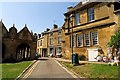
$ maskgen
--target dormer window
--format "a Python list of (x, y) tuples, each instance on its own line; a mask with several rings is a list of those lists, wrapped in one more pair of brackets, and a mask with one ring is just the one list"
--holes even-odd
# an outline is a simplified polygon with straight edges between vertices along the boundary
[(50, 45), (54, 44), (53, 43), (53, 38), (50, 38)]
[(80, 15), (81, 14), (77, 13), (75, 15), (75, 21), (76, 25), (79, 25), (80, 23)]
[(53, 32), (50, 32), (50, 36), (54, 35), (53, 34)]
[(92, 7), (88, 9), (88, 21), (91, 22), (89, 21), (94, 21), (94, 7)]
[(58, 34), (59, 36), (62, 32), (61, 28), (59, 31), (58, 29)]

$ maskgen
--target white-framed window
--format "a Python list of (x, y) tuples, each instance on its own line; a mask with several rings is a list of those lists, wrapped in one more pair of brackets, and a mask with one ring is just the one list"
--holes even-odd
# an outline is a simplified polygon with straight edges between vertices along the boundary
[(42, 46), (42, 39), (40, 42), (40, 46)]
[(80, 15), (81, 14), (77, 13), (75, 15), (75, 21), (76, 25), (79, 25), (80, 23)]
[(53, 31), (51, 31), (50, 34), (51, 37), (53, 35)]
[(40, 45), (40, 41), (38, 39), (37, 44), (38, 48)]
[(50, 44), (53, 44), (53, 38), (50, 38)]
[(91, 32), (92, 45), (97, 45), (98, 43), (98, 32)]
[(62, 34), (62, 30), (60, 30), (62, 29), (58, 30), (58, 35)]
[(39, 52), (39, 49), (37, 49), (37, 52)]
[(37, 41), (37, 45), (39, 48), (39, 41)]
[(70, 41), (71, 39), (70, 43), (71, 41), (71, 47), (75, 47), (76, 45), (76, 40), (75, 42), (76, 38), (76, 35), (73, 35), (73, 37), (70, 36)]
[(85, 33), (84, 36), (84, 42), (85, 46), (89, 46), (90, 44), (90, 37), (89, 33)]
[(73, 27), (74, 21), (74, 17), (75, 19), (74, 14), (70, 14), (69, 19), (70, 20), (69, 25), (71, 27)]
[(88, 9), (88, 21), (93, 21), (94, 19), (94, 7), (92, 7)]
[(60, 53), (58, 54), (62, 53), (62, 48), (61, 47), (57, 47), (57, 53)]
[(77, 45), (78, 47), (82, 47), (83, 45), (83, 34), (77, 34)]
[(58, 37), (58, 44), (61, 44), (62, 40), (62, 38), (60, 37)]
[(53, 54), (54, 52), (54, 48), (50, 48), (50, 54)]

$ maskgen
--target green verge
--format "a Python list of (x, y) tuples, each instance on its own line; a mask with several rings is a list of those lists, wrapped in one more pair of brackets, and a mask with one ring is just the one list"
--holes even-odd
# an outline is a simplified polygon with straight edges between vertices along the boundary
[(14, 63), (6, 63), (0, 64), (1, 67), (2, 65), (2, 77), (3, 79), (1, 80), (5, 80), (9, 79), (10, 80), (11, 79), (12, 80), (16, 78), (32, 63), (32, 61), (22, 61), (24, 62)]
[(93, 64), (91, 63), (81, 64), (77, 66), (73, 66), (71, 63), (67, 62), (60, 62), (61, 64), (69, 69), (70, 69), (78, 74), (79, 76), (87, 78), (120, 78), (120, 76), (118, 74), (120, 69), (117, 69), (120, 67), (116, 66), (110, 66), (106, 64)]

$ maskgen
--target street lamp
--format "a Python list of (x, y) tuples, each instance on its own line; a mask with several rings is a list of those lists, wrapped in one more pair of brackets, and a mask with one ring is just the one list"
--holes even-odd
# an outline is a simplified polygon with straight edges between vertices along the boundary
[(73, 18), (74, 20), (74, 14), (71, 14), (69, 18), (70, 18), (71, 28), (71, 46), (72, 52), (71, 50), (72, 54), (71, 52), (72, 56), (72, 64), (74, 65), (78, 65), (79, 64), (78, 55), (79, 54), (74, 53), (73, 49), (74, 45), (73, 47), (74, 44), (73, 39), (74, 39), (73, 34), (73, 29), (74, 23), (73, 25), (74, 21)]
[[(70, 19), (71, 27), (71, 51), (72, 57), (73, 59), (73, 43), (74, 45), (73, 40), (73, 21), (74, 15), (72, 13), (69, 18)], [(72, 64), (73, 64), (73, 60), (72, 59)]]

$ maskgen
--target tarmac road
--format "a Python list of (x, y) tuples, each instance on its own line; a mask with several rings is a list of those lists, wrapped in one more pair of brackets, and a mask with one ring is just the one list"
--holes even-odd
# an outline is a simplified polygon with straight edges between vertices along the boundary
[(24, 77), (28, 79), (39, 78), (74, 78), (72, 77), (74, 76), (69, 73), (58, 64), (54, 59), (50, 58), (42, 58), (38, 60), (33, 66), (34, 68), (29, 71), (27, 71), (27, 73), (23, 76), (26, 76)]

